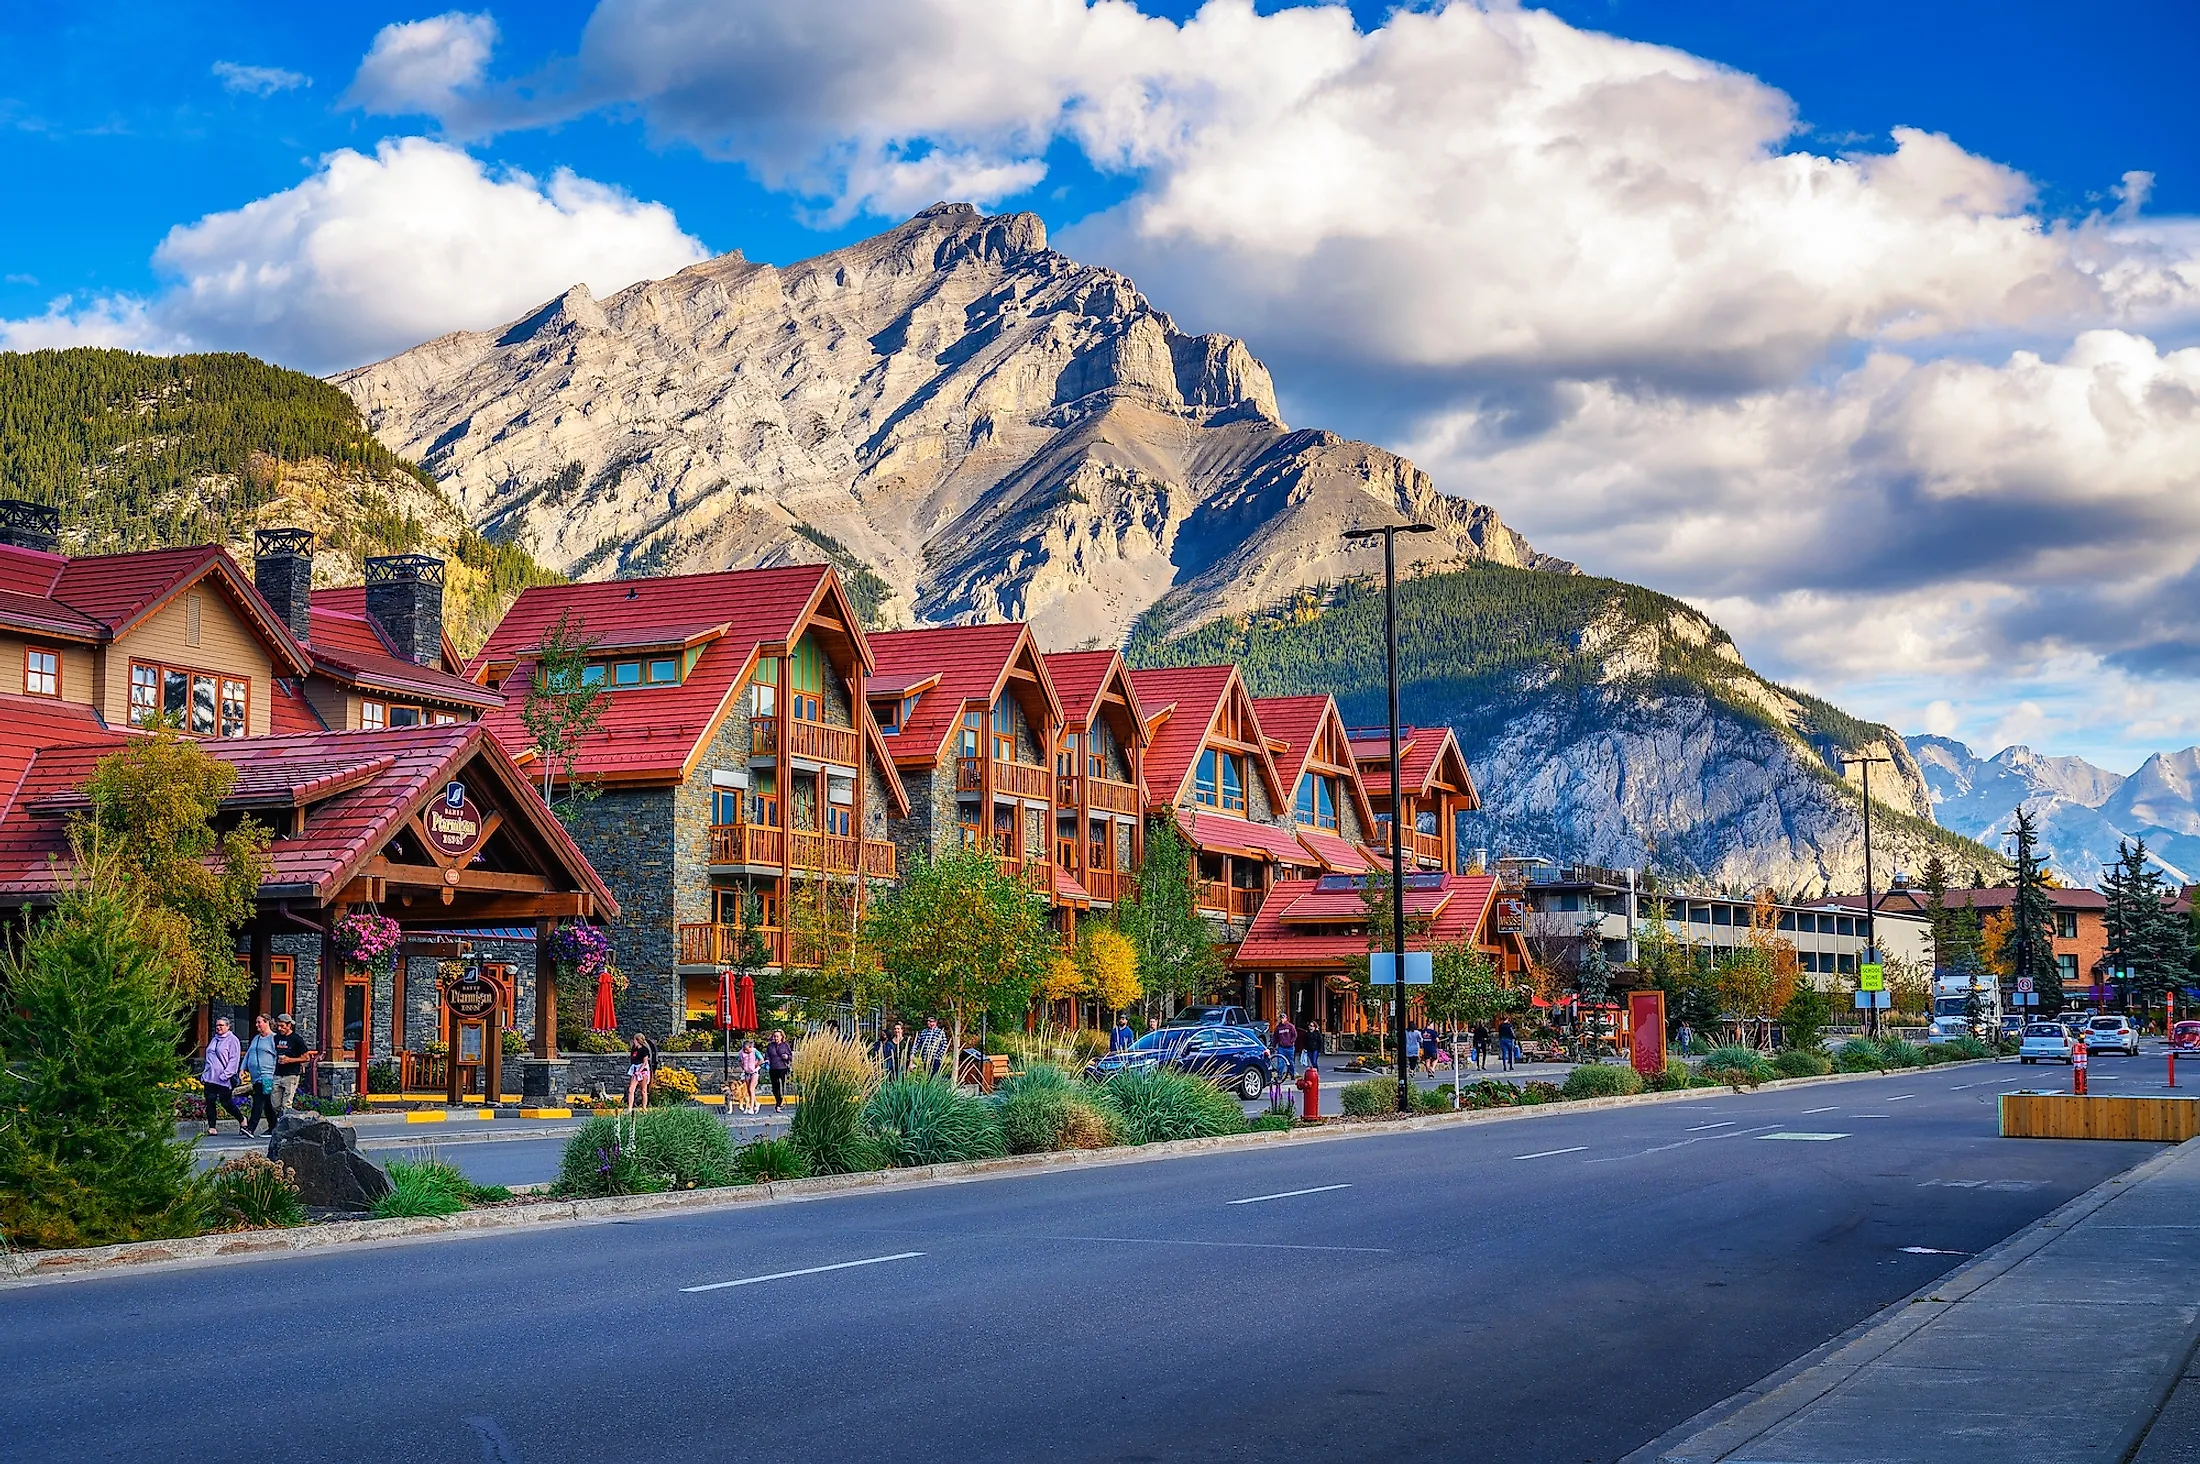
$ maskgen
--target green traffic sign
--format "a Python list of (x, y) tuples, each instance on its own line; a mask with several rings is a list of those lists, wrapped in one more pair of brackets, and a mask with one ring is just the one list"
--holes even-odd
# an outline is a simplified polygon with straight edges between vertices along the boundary
[(1885, 991), (1884, 969), (1880, 963), (1866, 963), (1859, 968), (1859, 989), (1863, 991)]

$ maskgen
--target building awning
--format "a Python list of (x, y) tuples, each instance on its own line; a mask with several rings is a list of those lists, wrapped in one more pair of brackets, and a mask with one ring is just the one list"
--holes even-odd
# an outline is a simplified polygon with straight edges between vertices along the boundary
[(1058, 866), (1052, 866), (1054, 901), (1057, 905), (1067, 905), (1088, 909), (1093, 898), (1071, 872)]
[(1230, 815), (1178, 810), (1179, 823), (1190, 842), (1200, 851), (1258, 859), (1295, 867), (1308, 866), (1317, 862), (1289, 830), (1257, 823)]

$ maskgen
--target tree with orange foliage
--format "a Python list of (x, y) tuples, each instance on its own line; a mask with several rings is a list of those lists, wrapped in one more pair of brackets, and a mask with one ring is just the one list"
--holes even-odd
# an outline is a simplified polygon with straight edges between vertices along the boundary
[(1753, 902), (1750, 929), (1744, 943), (1720, 961), (1714, 979), (1727, 1010), (1741, 1023), (1745, 1035), (1756, 1024), (1756, 1046), (1770, 1048), (1773, 1020), (1794, 994), (1800, 966), (1793, 941), (1777, 934), (1777, 908), (1770, 889), (1760, 891)]

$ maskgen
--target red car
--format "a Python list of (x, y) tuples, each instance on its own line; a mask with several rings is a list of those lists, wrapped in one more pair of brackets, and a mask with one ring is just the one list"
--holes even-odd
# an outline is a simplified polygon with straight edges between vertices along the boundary
[(2171, 1029), (2169, 1041), (2172, 1047), (2181, 1050), (2193, 1050), (2200, 1049), (2200, 1020), (2188, 1020), (2175, 1023)]

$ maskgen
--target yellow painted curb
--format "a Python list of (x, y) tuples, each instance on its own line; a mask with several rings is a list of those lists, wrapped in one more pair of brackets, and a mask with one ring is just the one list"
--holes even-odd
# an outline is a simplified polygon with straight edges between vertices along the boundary
[(572, 1117), (572, 1109), (565, 1107), (548, 1107), (546, 1108), (521, 1108), (518, 1112), (519, 1117), (530, 1119), (563, 1119)]
[(495, 1118), (497, 1112), (493, 1109), (485, 1108), (462, 1116), (469, 1117), (483, 1121), (489, 1121)]
[(407, 1124), (446, 1122), (448, 1115), (447, 1111), (442, 1109), (408, 1110), (404, 1116)]

